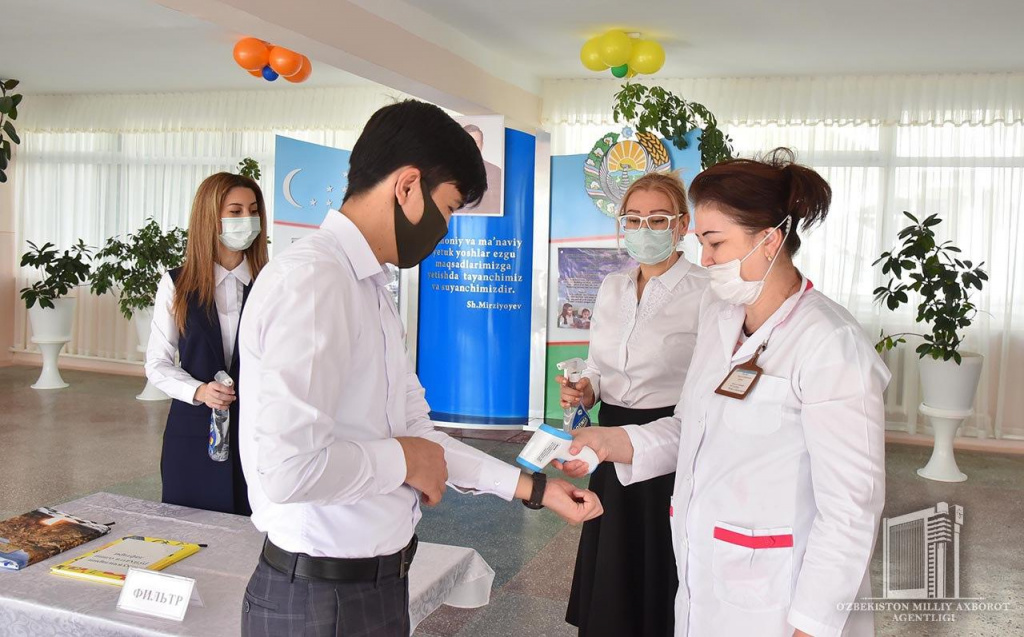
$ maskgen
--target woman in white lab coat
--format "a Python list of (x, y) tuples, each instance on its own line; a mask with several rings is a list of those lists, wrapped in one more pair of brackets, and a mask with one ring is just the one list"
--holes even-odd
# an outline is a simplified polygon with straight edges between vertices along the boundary
[(631, 484), (676, 471), (670, 518), (679, 584), (675, 605), (676, 635), (836, 636), (874, 634), (871, 612), (849, 612), (847, 605), (870, 595), (869, 566), (884, 500), (884, 392), (890, 376), (863, 330), (847, 311), (814, 288), (792, 263), (801, 241), (797, 233), (825, 219), (831, 201), (830, 187), (816, 172), (794, 163), (791, 151), (779, 148), (761, 161), (735, 160), (719, 164), (698, 175), (690, 187), (703, 263), (709, 270), (714, 301), (703, 305), (693, 359), (675, 415), (641, 426), (579, 431), (575, 445), (590, 444), (602, 459), (613, 461), (622, 484)]
[[(573, 389), (560, 376), (562, 407), (583, 403), (588, 409), (601, 400), (599, 419), (602, 428), (645, 423), (673, 415), (694, 349), (700, 303), (708, 288), (708, 273), (688, 261), (677, 248), (690, 220), (684, 185), (676, 174), (652, 173), (635, 180), (624, 197), (618, 220), (626, 251), (639, 265), (607, 275), (599, 290), (594, 307), (587, 370)], [(583, 525), (565, 620), (578, 627), (580, 637), (668, 637), (673, 634), (673, 603), (678, 582), (672, 559), (672, 537), (667, 514), (674, 484), (671, 472), (639, 484), (623, 486), (611, 465), (602, 465), (590, 477), (589, 488), (600, 496), (605, 514)]]

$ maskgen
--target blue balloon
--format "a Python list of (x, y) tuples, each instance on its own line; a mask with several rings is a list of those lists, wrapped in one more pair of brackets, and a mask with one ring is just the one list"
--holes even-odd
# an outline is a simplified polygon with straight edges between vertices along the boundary
[(280, 75), (272, 69), (270, 65), (265, 65), (262, 70), (262, 75), (265, 80), (270, 81), (275, 81)]

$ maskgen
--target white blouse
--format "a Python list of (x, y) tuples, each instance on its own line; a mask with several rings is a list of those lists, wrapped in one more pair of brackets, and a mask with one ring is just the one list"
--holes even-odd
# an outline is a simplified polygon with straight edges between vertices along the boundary
[(629, 408), (648, 409), (674, 406), (678, 401), (695, 345), (700, 308), (709, 280), (707, 272), (682, 257), (666, 272), (647, 281), (641, 300), (637, 301), (637, 282), (639, 267), (609, 274), (602, 283), (597, 296), (590, 330), (591, 338), (585, 376), (590, 379), (598, 400)]
[[(177, 347), (180, 335), (173, 314), (173, 306), (175, 286), (169, 274), (165, 273), (160, 281), (156, 297), (151, 332), (146, 353), (146, 375), (151, 383), (172, 398), (196, 405), (194, 400), (195, 392), (204, 382), (196, 379), (176, 364)], [(244, 287), (253, 280), (247, 259), (243, 258), (242, 262), (234, 269), (230, 271), (218, 264), (213, 265), (216, 284), (214, 297), (220, 328), (226, 365), (231, 365), (242, 306)]]

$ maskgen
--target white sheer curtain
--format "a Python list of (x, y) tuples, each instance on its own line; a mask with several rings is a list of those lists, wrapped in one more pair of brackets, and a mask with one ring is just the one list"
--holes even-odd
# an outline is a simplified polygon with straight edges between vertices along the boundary
[[(17, 165), (13, 178), (19, 253), (27, 249), (26, 241), (55, 243), (62, 250), (81, 238), (91, 246), (101, 246), (108, 237), (137, 230), (147, 217), (154, 217), (164, 229), (175, 226), (186, 227), (195, 189), (204, 178), (218, 171), (234, 171), (243, 157), (254, 157), (263, 169), (260, 182), (272, 219), (274, 195), (274, 142), (276, 134), (340, 148), (351, 148), (366, 120), (379, 107), (406, 96), (379, 86), (339, 89), (298, 89), (280, 92), (243, 92), (141, 95), (26, 96)], [(127, 361), (140, 361), (134, 328), (119, 313), (114, 295), (94, 296), (84, 287), (79, 289), (73, 338), (64, 351), (68, 354)], [(15, 319), (15, 349), (31, 349), (26, 308), (19, 302)], [(19, 272), (19, 290), (37, 274), (27, 267)]]
[[(943, 239), (951, 239), (975, 262), (984, 261), (991, 280), (975, 300), (981, 311), (967, 335), (966, 347), (986, 356), (975, 414), (960, 433), (973, 437), (1024, 438), (1024, 316), (1024, 259), (1017, 251), (1024, 238), (1024, 74), (958, 76), (720, 80), (671, 80), (658, 83), (710, 108), (735, 141), (738, 154), (748, 157), (781, 145), (795, 149), (799, 160), (818, 169), (833, 187), (833, 205), (827, 222), (809, 235), (797, 259), (800, 266), (823, 292), (849, 308), (873, 337), (880, 331), (917, 331), (912, 310), (884, 313), (872, 303), (872, 290), (884, 280), (871, 262), (894, 244), (898, 231), (906, 225), (902, 210), (921, 215), (936, 213), (945, 221), (938, 229)], [(544, 114), (555, 154), (587, 153), (600, 134), (621, 127), (611, 119), (612, 96), (619, 85), (605, 81), (565, 81), (546, 84)], [(886, 355), (894, 377), (886, 398), (891, 429), (913, 432), (927, 429), (918, 418), (918, 365), (911, 347)]]

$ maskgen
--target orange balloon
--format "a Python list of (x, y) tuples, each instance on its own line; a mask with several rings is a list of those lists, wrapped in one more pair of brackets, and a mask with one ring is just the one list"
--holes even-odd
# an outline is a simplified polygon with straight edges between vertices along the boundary
[(302, 66), (300, 70), (293, 75), (284, 77), (286, 80), (293, 83), (299, 83), (303, 82), (310, 77), (312, 70), (311, 62), (309, 60), (306, 56), (302, 56)]
[(262, 69), (258, 70), (252, 71), (247, 71), (249, 74), (255, 77), (261, 77), (262, 79)]
[(270, 67), (281, 76), (286, 77), (297, 74), (301, 71), (303, 64), (303, 56), (283, 47), (275, 47), (270, 51), (269, 60)]
[(233, 52), (234, 59), (242, 68), (248, 71), (253, 71), (260, 70), (269, 63), (269, 51), (266, 45), (262, 41), (255, 38), (245, 38), (236, 43)]

